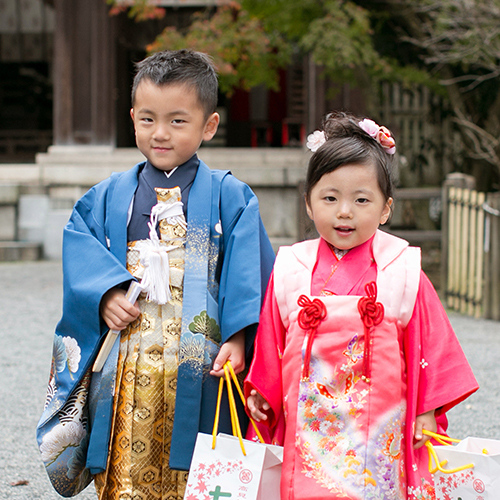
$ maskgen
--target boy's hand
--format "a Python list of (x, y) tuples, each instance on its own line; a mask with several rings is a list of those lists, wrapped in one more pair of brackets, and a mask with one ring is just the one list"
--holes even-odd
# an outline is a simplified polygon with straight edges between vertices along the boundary
[(214, 376), (220, 377), (224, 376), (223, 366), (229, 359), (236, 374), (237, 374), (243, 371), (245, 367), (245, 334), (243, 330), (234, 334), (234, 335), (222, 345), (213, 365), (213, 369), (211, 370), (210, 374)]
[(430, 439), (430, 436), (424, 435), (422, 431), (425, 429), (429, 431), (436, 432), (437, 430), (437, 426), (435, 416), (435, 409), (425, 413), (417, 416), (416, 418), (414, 436), (414, 443), (413, 447), (415, 450), (421, 448)]
[(249, 411), (252, 417), (256, 422), (260, 422), (262, 420), (267, 420), (267, 416), (262, 410), (266, 411), (270, 409), (269, 403), (264, 399), (260, 393), (253, 389), (250, 394), (247, 398), (246, 404)]
[(140, 311), (137, 304), (131, 304), (125, 297), (126, 291), (115, 287), (106, 292), (103, 296), (100, 306), (100, 312), (103, 319), (110, 329), (120, 331), (127, 327), (128, 324), (138, 318)]

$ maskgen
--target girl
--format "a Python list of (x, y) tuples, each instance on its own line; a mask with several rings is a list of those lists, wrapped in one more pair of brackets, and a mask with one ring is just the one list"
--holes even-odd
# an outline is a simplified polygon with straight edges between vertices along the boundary
[(269, 426), (270, 440), (285, 447), (281, 487), (281, 500), (366, 499), (434, 499), (433, 481), (429, 473), (422, 429), (443, 432), (447, 424), (445, 412), (477, 390), (478, 386), (434, 289), (420, 267), (420, 251), (402, 240), (377, 229), (390, 218), (393, 202), (391, 172), (395, 143), (388, 130), (367, 119), (361, 120), (351, 115), (337, 113), (326, 116), (323, 130), (310, 135), (308, 145), (313, 152), (308, 167), (305, 198), (308, 213), (321, 237), (280, 249), (268, 288), (261, 317), (253, 363), (245, 383), (248, 409), (252, 416)]

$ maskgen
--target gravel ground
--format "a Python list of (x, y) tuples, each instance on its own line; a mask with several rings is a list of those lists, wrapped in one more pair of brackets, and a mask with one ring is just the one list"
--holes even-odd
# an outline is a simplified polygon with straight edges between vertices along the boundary
[[(50, 362), (53, 331), (61, 313), (62, 278), (60, 262), (39, 262), (35, 263), (0, 263), (0, 273), (3, 277), (3, 285), (0, 291), (0, 312), (4, 326), (0, 331), (0, 500), (23, 500), (40, 499), (49, 500), (61, 498), (51, 487), (40, 458), (35, 439), (35, 428), (43, 406)], [(499, 322), (472, 319), (450, 312), (450, 318), (481, 387), (477, 393), (449, 413), (450, 426), (449, 431), (451, 436), (462, 438), (467, 435), (500, 439), (500, 326)], [(95, 492), (92, 485), (74, 499), (82, 500), (96, 500)], [(17, 481), (28, 481), (27, 485), (11, 486)]]

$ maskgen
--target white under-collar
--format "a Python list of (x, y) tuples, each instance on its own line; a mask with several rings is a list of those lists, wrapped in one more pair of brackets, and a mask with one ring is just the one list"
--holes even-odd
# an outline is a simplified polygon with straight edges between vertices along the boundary
[(170, 177), (178, 168), (178, 166), (177, 166), (170, 171), (169, 172), (165, 171), (164, 170), (164, 174), (165, 174), (167, 178), (171, 178)]

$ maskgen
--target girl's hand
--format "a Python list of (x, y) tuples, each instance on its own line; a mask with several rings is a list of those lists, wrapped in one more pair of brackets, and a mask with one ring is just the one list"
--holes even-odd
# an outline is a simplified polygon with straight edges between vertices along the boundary
[(132, 304), (125, 298), (126, 290), (115, 287), (106, 292), (101, 299), (100, 312), (103, 319), (110, 329), (120, 331), (127, 327), (129, 323), (138, 318), (140, 314), (140, 310), (137, 304)]
[(237, 374), (243, 371), (245, 367), (245, 334), (243, 330), (235, 334), (221, 346), (219, 353), (214, 361), (213, 368), (210, 373), (211, 375), (219, 377), (225, 376), (224, 375), (223, 365), (229, 360), (236, 374)]
[(269, 403), (254, 389), (253, 389), (250, 394), (247, 398), (246, 404), (249, 411), (252, 417), (256, 422), (260, 422), (262, 420), (267, 420), (267, 416), (262, 410), (266, 411), (270, 409)]
[(437, 430), (437, 426), (435, 416), (435, 409), (425, 413), (417, 416), (416, 418), (414, 436), (414, 443), (413, 447), (415, 450), (421, 448), (430, 439), (430, 436), (424, 435), (422, 431), (425, 429), (429, 431), (436, 432)]

